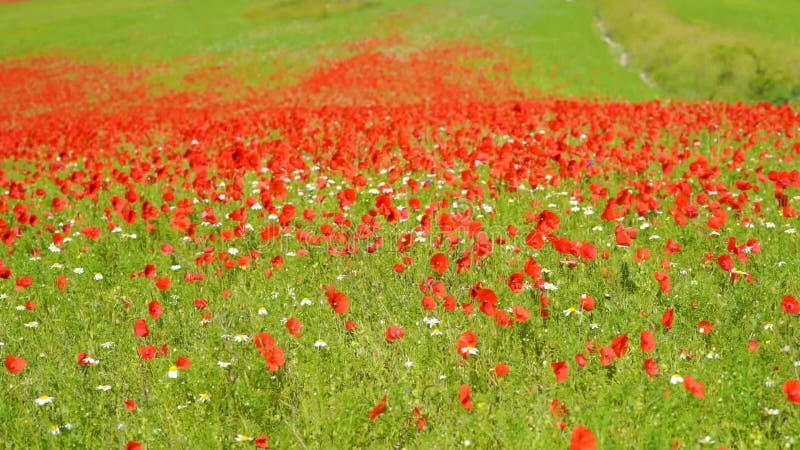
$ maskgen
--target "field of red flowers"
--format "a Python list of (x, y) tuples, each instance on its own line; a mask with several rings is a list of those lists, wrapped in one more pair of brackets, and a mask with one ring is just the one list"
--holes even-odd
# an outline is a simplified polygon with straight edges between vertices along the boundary
[(800, 115), (789, 106), (710, 103), (600, 101), (523, 95), (509, 80), (509, 62), (479, 46), (452, 44), (417, 50), (394, 38), (355, 43), (345, 52), (274, 88), (247, 87), (223, 68), (198, 71), (184, 78), (185, 91), (152, 86), (152, 68), (125, 71), (63, 58), (11, 59), (0, 64), (0, 239), (0, 353), (5, 364), (0, 411), (0, 441), (19, 447), (216, 448), (248, 443), (260, 447), (373, 447), (682, 448), (707, 445), (732, 448), (791, 447), (800, 436), (799, 278), (797, 223)]

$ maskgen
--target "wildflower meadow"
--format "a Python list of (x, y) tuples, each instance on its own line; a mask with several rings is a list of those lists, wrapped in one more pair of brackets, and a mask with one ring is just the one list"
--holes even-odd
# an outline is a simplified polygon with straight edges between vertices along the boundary
[[(433, 39), (421, 45), (418, 37), (394, 29), (315, 48), (313, 54), (271, 68), (259, 83), (248, 82), (253, 66), (235, 69), (212, 61), (126, 63), (49, 49), (0, 58), (0, 418), (0, 448), (573, 448), (793, 448), (800, 443), (800, 250), (798, 232), (800, 200), (800, 114), (791, 103), (726, 102), (666, 97), (636, 101), (603, 95), (562, 95), (519, 81), (532, 68), (510, 48), (477, 39)], [(372, 13), (353, 2), (340, 2), (335, 21)], [(21, 16), (45, 1), (0, 4)], [(307, 19), (280, 16), (302, 33)]]

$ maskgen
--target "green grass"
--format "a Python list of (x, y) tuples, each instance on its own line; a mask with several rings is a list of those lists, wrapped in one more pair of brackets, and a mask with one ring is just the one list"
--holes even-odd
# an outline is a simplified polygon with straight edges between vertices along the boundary
[(680, 1), (590, 0), (593, 6), (611, 34), (630, 54), (634, 67), (645, 71), (668, 95), (698, 99), (713, 99), (731, 101), (747, 101), (800, 102), (800, 51), (797, 46), (795, 19), (800, 11), (800, 4), (791, 1), (775, 2), (745, 1), (700, 2)]
[(317, 56), (340, 52), (341, 43), (378, 36), (402, 35), (413, 45), (424, 46), (436, 41), (467, 40), (481, 42), (508, 55), (512, 64), (514, 80), (521, 86), (542, 92), (574, 96), (592, 95), (636, 99), (651, 98), (660, 94), (644, 84), (635, 73), (620, 66), (594, 28), (592, 12), (585, 4), (551, 0), (454, 1), (345, 1), (255, 2), (247, 0), (213, 1), (121, 1), (55, 0), (3, 5), (0, 17), (0, 59), (57, 53), (134, 65), (168, 64), (163, 79), (176, 79), (194, 69), (212, 64), (223, 64), (240, 69), (249, 82), (258, 82), (274, 71), (276, 59), (291, 67), (307, 67)]
[(800, 45), (800, 30), (796, 24), (800, 16), (800, 3), (794, 0), (773, 0), (767, 1), (745, 0), (718, 0), (712, 1), (666, 0), (667, 4), (671, 13), (683, 22), (700, 25), (727, 33), (769, 39), (779, 45)]
[[(387, 245), (382, 251), (332, 259), (324, 245), (306, 246), (292, 237), (264, 242), (255, 231), (233, 242), (185, 240), (163, 214), (149, 231), (142, 220), (93, 241), (75, 232), (85, 225), (106, 226), (101, 208), (129, 188), (110, 182), (96, 203), (85, 197), (61, 212), (48, 213), (61, 188), (45, 177), (34, 185), (46, 194), (9, 200), (1, 218), (14, 225), (13, 206), (26, 202), (43, 223), (58, 227), (77, 221), (62, 252), (49, 252), (53, 233), (28, 229), (1, 259), (16, 275), (33, 274), (36, 284), (27, 291), (14, 290), (13, 279), (0, 281), (0, 350), (28, 358), (28, 369), (13, 376), (0, 367), (0, 443), (34, 448), (120, 448), (133, 439), (152, 448), (253, 448), (233, 442), (237, 434), (267, 434), (277, 448), (460, 448), (565, 448), (573, 425), (581, 423), (594, 430), (601, 448), (669, 448), (677, 440), (690, 449), (707, 434), (730, 448), (775, 448), (800, 437), (800, 412), (779, 389), (784, 380), (799, 377), (798, 318), (780, 311), (780, 297), (800, 290), (796, 219), (784, 218), (776, 208), (769, 182), (756, 181), (755, 172), (790, 168), (791, 146), (773, 147), (771, 138), (758, 141), (748, 157), (768, 148), (775, 157), (744, 160), (740, 171), (726, 170), (712, 182), (729, 186), (742, 177), (762, 188), (751, 195), (765, 206), (750, 228), (740, 227), (735, 213), (719, 234), (708, 233), (705, 207), (685, 228), (674, 224), (667, 212), (673, 193), (655, 192), (662, 207), (642, 218), (629, 214), (621, 223), (639, 230), (633, 249), (615, 246), (614, 223), (600, 220), (602, 204), (570, 198), (586, 184), (568, 177), (556, 188), (504, 191), (477, 204), (461, 199), (460, 188), (422, 173), (408, 175), (434, 181), (415, 195), (423, 206), (457, 198), (453, 211), (473, 208), (487, 231), (522, 249), (518, 254), (499, 242), (485, 264), (459, 276), (452, 266), (442, 277), (450, 294), (466, 302), (470, 286), (480, 282), (497, 291), (502, 308), (523, 304), (534, 316), (526, 323), (503, 329), (482, 314), (422, 310), (419, 283), (430, 275), (430, 254), (445, 250), (453, 259), (472, 247), (467, 236), (451, 250), (433, 249), (430, 237), (403, 256), (393, 251), (399, 232), (412, 231), (415, 221), (376, 229)], [(780, 100), (781, 83), (753, 91), (752, 62), (730, 53), (741, 45), (766, 45), (764, 38), (732, 37), (745, 22), (716, 22), (710, 13), (698, 24), (651, 5), (631, 17), (625, 3), (597, 3), (613, 34), (631, 51), (635, 68), (623, 69), (596, 31), (592, 9), (584, 3), (551, 0), (453, 1), (304, 1), (295, 3), (242, 1), (40, 1), (0, 6), (0, 58), (56, 55), (156, 70), (152, 79), (183, 87), (182, 75), (216, 64), (253, 84), (267, 84), (269, 75), (286, 66), (296, 74), (322, 57), (344, 55), (346, 41), (401, 34), (412, 47), (457, 40), (479, 41), (509, 58), (517, 84), (546, 93), (636, 99), (677, 96), (749, 99), (759, 92)], [(563, 220), (557, 235), (593, 242), (610, 256), (571, 266), (549, 245), (536, 252), (525, 245), (525, 234), (535, 226), (522, 218), (547, 207)], [(764, 248), (745, 265), (758, 282), (730, 282), (730, 275), (703, 257), (725, 253), (728, 236), (758, 239)], [(550, 320), (538, 317), (539, 290), (512, 293), (504, 279), (532, 255), (549, 271)], [(286, 201), (316, 210), (316, 222), (294, 221), (298, 228), (318, 233), (325, 212), (340, 210), (334, 195), (341, 178), (315, 202), (314, 174), (307, 180), (290, 180)], [(600, 366), (595, 355), (587, 369), (578, 369), (572, 359), (590, 340), (604, 346), (621, 333), (629, 333), (631, 350), (608, 367)], [(286, 352), (286, 366), (268, 373), (252, 342), (236, 342), (235, 336), (269, 330)], [(217, 270), (219, 261), (204, 269), (194, 262), (208, 244), (218, 253), (261, 253), (250, 269)], [(650, 380), (643, 372), (637, 332), (655, 329), (660, 376)], [(680, 241), (684, 251), (671, 256), (672, 293), (663, 294), (654, 281), (667, 237)], [(376, 206), (370, 190), (389, 182), (386, 174), (366, 173), (368, 184), (346, 216), (356, 223)], [(744, 143), (720, 134), (651, 138), (668, 149), (680, 137), (737, 149)], [(343, 318), (331, 310), (320, 287), (331, 283), (351, 298), (351, 309)], [(675, 372), (703, 380), (708, 396), (701, 401), (667, 380)], [(465, 361), (456, 353), (455, 340), (466, 329), (478, 333), (480, 353)], [(158, 291), (151, 280), (132, 276), (150, 262), (174, 281), (169, 292)], [(4, 161), (4, 180), (29, 180), (44, 167)], [(611, 112), (596, 123), (581, 125), (565, 142), (578, 142), (577, 133), (614, 135)], [(94, 161), (87, 159), (51, 166), (60, 180), (83, 179), (82, 171)], [(137, 193), (157, 206), (165, 202), (162, 181), (136, 183)], [(170, 345), (169, 357), (140, 362), (136, 350), (141, 344)], [(690, 167), (687, 159), (670, 179), (656, 163), (635, 177), (674, 182)], [(548, 410), (554, 398), (566, 403), (569, 426), (563, 434)], [(632, 175), (619, 173), (593, 179), (616, 194)], [(565, 315), (584, 292), (598, 299), (595, 311)], [(472, 386), (475, 411), (463, 411), (456, 397), (462, 382)], [(192, 369), (173, 380), (166, 375), (178, 355), (192, 359)], [(209, 202), (227, 230), (236, 223), (224, 217), (242, 204)], [(689, 150), (724, 168), (730, 155), (694, 147)], [(549, 363), (564, 360), (571, 366), (568, 381), (556, 383)], [(292, 316), (304, 322), (301, 339), (290, 338), (282, 322)], [(388, 325), (403, 325), (407, 337), (389, 344), (382, 336)], [(205, 297), (214, 318), (203, 324), (192, 300)], [(194, 199), (190, 176), (174, 185), (178, 199)], [(133, 321), (146, 317), (153, 334), (143, 339), (133, 335)], [(384, 393), (388, 396), (387, 412), (372, 422), (367, 415)], [(675, 327), (668, 331), (660, 326), (660, 316), (669, 306), (676, 309)], [(285, 267), (268, 279), (264, 275), (274, 255), (286, 257)], [(101, 361), (95, 367), (80, 367), (74, 357), (82, 350)], [(662, 90), (650, 89), (637, 75), (641, 67), (657, 78)], [(491, 370), (499, 360), (512, 365), (509, 376), (497, 380)], [(159, 300), (166, 310), (159, 320), (148, 316), (148, 302)], [(255, 230), (277, 221), (247, 210)], [(415, 407), (430, 419), (424, 433), (415, 431)], [(636, 248), (650, 248), (654, 258), (640, 264), (633, 261)], [(181, 280), (185, 272), (205, 272), (206, 282), (192, 284)], [(403, 274), (390, 270), (405, 255), (415, 260)], [(699, 320), (710, 320), (715, 328), (710, 336), (697, 333)], [(99, 179), (131, 170), (131, 166), (103, 168)], [(422, 320), (431, 315), (441, 319), (438, 337)], [(55, 402), (40, 407), (33, 400), (43, 394), (55, 396)], [(55, 288), (58, 274), (70, 278), (66, 292)], [(165, 256), (159, 249), (162, 243), (174, 244), (176, 252)], [(260, 181), (252, 172), (241, 179), (244, 187)], [(479, 180), (489, 180), (491, 167), (479, 166)], [(395, 205), (407, 205), (411, 194), (396, 194)], [(355, 332), (344, 332), (343, 319), (358, 323)], [(139, 402), (134, 412), (122, 406), (129, 397)], [(38, 305), (32, 312), (18, 307), (31, 299)], [(699, 193), (701, 183), (692, 175), (686, 181)], [(749, 340), (759, 340), (759, 352), (747, 351)], [(203, 223), (199, 236), (220, 231)], [(515, 224), (522, 234), (508, 237), (508, 224)], [(784, 65), (762, 76), (784, 76)], [(431, 149), (435, 142), (421, 137), (418, 145)], [(470, 170), (469, 164), (456, 162), (453, 171)], [(764, 408), (781, 409), (778, 416), (765, 415)], [(712, 64), (698, 64), (713, 49)], [(456, 124), (449, 134), (476, 124)], [(60, 435), (50, 434), (52, 424), (62, 426)], [(168, 148), (163, 155), (182, 153), (182, 149)], [(309, 256), (292, 255), (308, 246)]]

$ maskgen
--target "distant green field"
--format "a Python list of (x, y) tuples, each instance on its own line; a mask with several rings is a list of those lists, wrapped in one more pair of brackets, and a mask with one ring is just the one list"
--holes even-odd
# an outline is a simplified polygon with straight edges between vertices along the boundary
[[(36, 0), (0, 6), (0, 59), (57, 54), (134, 65), (159, 65), (158, 80), (174, 83), (193, 68), (221, 64), (251, 84), (262, 84), (276, 67), (304, 68), (319, 56), (340, 53), (343, 43), (374, 37), (401, 35), (410, 46), (424, 46), (436, 41), (475, 40), (504, 54), (512, 64), (512, 77), (521, 88), (542, 93), (570, 96), (594, 96), (640, 100), (652, 98), (705, 98), (734, 101), (797, 101), (800, 96), (800, 33), (796, 24), (800, 14), (800, 1), (720, 0), (716, 1), (664, 0), (641, 2), (630, 0), (589, 0), (582, 2), (555, 0), (430, 0), (333, 0), (212, 1)], [(622, 45), (622, 50), (612, 50), (602, 39), (596, 19), (601, 18), (611, 37)], [(629, 67), (620, 65), (620, 51), (628, 56)], [(655, 80), (655, 87), (645, 83), (639, 72)]]
[(800, 44), (800, 28), (797, 23), (800, 18), (800, 3), (796, 0), (774, 0), (764, 1), (742, 0), (716, 0), (712, 2), (704, 1), (680, 0), (666, 0), (671, 12), (684, 22), (716, 28), (723, 32), (758, 36), (770, 39), (782, 44), (795, 45)]
[(440, 40), (477, 40), (497, 50), (506, 51), (513, 60), (520, 61), (513, 74), (518, 83), (541, 92), (581, 96), (594, 95), (642, 99), (655, 97), (659, 94), (643, 83), (635, 72), (622, 68), (595, 29), (592, 12), (587, 5), (559, 0), (437, 1), (343, 1), (321, 2), (316, 0), (259, 2), (249, 0), (211, 1), (138, 1), (54, 0), (3, 5), (0, 15), (0, 58), (58, 53), (138, 64), (170, 63), (174, 74), (182, 74), (188, 64), (197, 64), (196, 58), (178, 61), (181, 57), (201, 57), (200, 63), (228, 63), (240, 67), (250, 82), (270, 72), (276, 59), (284, 63), (310, 62), (318, 55), (335, 50), (341, 43), (375, 36), (402, 35), (413, 44), (421, 46)]
[(800, 16), (800, 2), (788, 0), (770, 1), (726, 0), (716, 1), (662, 0), (643, 2), (632, 0), (589, 0), (613, 37), (630, 53), (632, 66), (647, 73), (668, 96), (730, 101), (800, 102), (800, 49), (797, 45), (798, 37), (797, 20)]

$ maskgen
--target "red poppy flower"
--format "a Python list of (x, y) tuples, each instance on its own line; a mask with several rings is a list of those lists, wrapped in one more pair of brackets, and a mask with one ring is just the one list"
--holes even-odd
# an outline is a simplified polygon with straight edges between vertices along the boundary
[(21, 276), (23, 277), (18, 277), (16, 280), (15, 286), (15, 290), (23, 290), (29, 287), (33, 284), (34, 281), (32, 277), (28, 276)]
[(662, 325), (665, 329), (670, 330), (672, 327), (674, 319), (674, 311), (672, 308), (668, 308), (664, 313), (662, 317)]
[(785, 382), (782, 386), (783, 391), (787, 397), (787, 401), (794, 403), (800, 403), (800, 381), (790, 379)]
[(155, 265), (153, 264), (146, 264), (143, 270), (143, 271), (138, 273), (137, 276), (144, 276), (149, 279), (153, 279), (156, 277), (157, 273), (157, 269)]
[(522, 306), (513, 306), (512, 311), (516, 321), (522, 323), (526, 322), (531, 316), (531, 312)]
[(725, 224), (728, 217), (726, 212), (722, 209), (719, 208), (713, 211), (711, 218), (710, 216), (706, 224), (713, 230), (718, 230), (722, 228)]
[(510, 371), (510, 367), (502, 362), (498, 362), (495, 367), (494, 370), (495, 374), (499, 377), (503, 377), (507, 375)]
[(722, 254), (717, 260), (718, 265), (726, 272), (730, 272), (734, 267), (734, 262), (730, 255), (726, 254)]
[(643, 330), (640, 335), (640, 346), (645, 353), (648, 353), (654, 350), (656, 346), (656, 342), (655, 338), (651, 332), (647, 330)]
[(149, 336), (150, 332), (145, 319), (140, 319), (135, 322), (134, 329), (135, 335), (139, 337), (145, 337)]
[(134, 441), (129, 441), (126, 445), (125, 450), (143, 450), (144, 448), (142, 444), (138, 442)]
[(576, 354), (575, 358), (576, 362), (580, 368), (584, 368), (586, 365), (588, 361), (585, 355), (581, 353), (577, 354)]
[(496, 306), (498, 302), (498, 298), (494, 291), (484, 288), (478, 288), (476, 292), (475, 296), (481, 304), (480, 309), (485, 314), (493, 317), (497, 310)]
[(436, 302), (433, 297), (429, 296), (424, 296), (421, 303), (422, 303), (422, 307), (427, 310), (432, 310), (436, 308)]
[(95, 240), (99, 238), (100, 236), (100, 231), (97, 227), (88, 226), (81, 228), (81, 234), (82, 234), (87, 238), (91, 240)]
[(787, 314), (796, 314), (800, 313), (800, 302), (792, 295), (785, 295), (782, 300), (782, 307), (783, 311)]
[(666, 294), (669, 294), (671, 291), (671, 284), (670, 279), (668, 274), (664, 272), (657, 271), (653, 274), (655, 278), (659, 284), (660, 290)]
[(145, 346), (139, 346), (139, 355), (142, 360), (147, 361), (152, 359), (156, 356), (157, 350), (155, 346), (151, 345)]
[(449, 265), (449, 259), (445, 254), (441, 253), (436, 253), (438, 254), (433, 255), (430, 261), (430, 263), (434, 271), (441, 277), (448, 267)]
[(545, 233), (557, 231), (560, 225), (560, 220), (558, 216), (554, 213), (548, 210), (543, 210), (539, 215), (537, 219), (537, 230)]
[(425, 428), (427, 423), (427, 416), (423, 416), (419, 408), (415, 407), (413, 412), (414, 416), (417, 420), (416, 424), (418, 432), (422, 432)]
[(587, 294), (582, 294), (579, 299), (581, 307), (584, 311), (591, 311), (594, 309), (595, 305), (595, 301), (593, 297)]
[(527, 261), (524, 267), (525, 272), (534, 282), (538, 281), (542, 274), (542, 269), (540, 264), (534, 259), (531, 256)]
[(596, 450), (597, 445), (595, 436), (589, 429), (580, 424), (573, 428), (570, 444), (570, 450)]
[(461, 334), (456, 341), (456, 347), (458, 352), (462, 357), (464, 359), (468, 359), (471, 354), (477, 354), (477, 337), (475, 333), (471, 331), (467, 331)]
[(168, 276), (164, 276), (157, 279), (155, 284), (157, 289), (164, 291), (169, 289), (171, 285), (171, 281), (169, 277)]
[(208, 302), (206, 299), (198, 298), (199, 299), (195, 299), (193, 303), (196, 309), (200, 310), (204, 309), (208, 306)]
[(659, 372), (657, 363), (653, 358), (649, 358), (644, 361), (644, 368), (650, 377), (654, 377), (658, 375)]
[(445, 311), (450, 312), (454, 311), (458, 305), (456, 300), (452, 295), (448, 295), (444, 297), (444, 302), (443, 304)]
[(709, 321), (705, 321), (705, 320), (698, 323), (698, 330), (703, 334), (710, 334), (712, 331), (712, 325)]
[(667, 239), (666, 246), (665, 244), (664, 252), (669, 255), (673, 255), (673, 254), (682, 252), (682, 248), (679, 243), (671, 239)]
[(191, 362), (189, 358), (185, 357), (178, 357), (175, 364), (178, 368), (184, 371), (189, 371), (191, 367)]
[(6, 357), (5, 362), (5, 366), (8, 372), (12, 374), (17, 374), (23, 371), (27, 366), (27, 362), (24, 358), (9, 354)]
[(513, 325), (514, 319), (504, 310), (498, 309), (494, 315), (495, 322), (498, 326), (505, 327), (509, 327)]
[(56, 285), (58, 290), (60, 291), (64, 291), (67, 287), (68, 282), (66, 277), (63, 275), (59, 275), (56, 280)]
[(649, 249), (643, 248), (639, 248), (636, 252), (634, 259), (637, 263), (640, 263), (650, 259), (651, 255), (651, 253)]
[(370, 411), (369, 416), (370, 420), (374, 420), (381, 414), (386, 410), (387, 395), (385, 394), (376, 406)]
[(629, 347), (629, 339), (626, 333), (616, 337), (612, 341), (612, 347), (615, 353), (617, 358), (621, 358), (625, 356)]
[(256, 347), (266, 363), (269, 371), (277, 371), (285, 362), (283, 349), (278, 346), (272, 336), (265, 332), (259, 332), (253, 340)]
[(301, 336), (300, 331), (303, 325), (300, 320), (293, 317), (290, 317), (285, 324), (286, 327), (289, 332), (289, 334), (296, 338), (300, 338)]
[(550, 409), (550, 414), (554, 417), (560, 417), (567, 413), (567, 409), (566, 405), (557, 399), (551, 400)]
[(385, 332), (385, 339), (389, 342), (402, 338), (406, 335), (404, 329), (399, 326), (394, 325), (387, 328)]
[(629, 247), (632, 243), (632, 236), (629, 234), (627, 229), (620, 224), (616, 226), (615, 231), (616, 244), (619, 246)]
[(270, 371), (276, 371), (285, 364), (284, 354), (283, 350), (279, 347), (274, 347), (268, 351), (264, 352), (263, 356), (267, 365), (267, 369)]
[(150, 302), (148, 306), (149, 314), (149, 315), (155, 319), (159, 319), (164, 310), (163, 306), (156, 300)]
[(601, 358), (600, 364), (604, 366), (609, 366), (613, 359), (617, 358), (617, 355), (612, 347), (601, 347), (599, 351)]
[(595, 259), (597, 256), (597, 248), (592, 244), (588, 242), (584, 242), (580, 244), (579, 252), (579, 256), (583, 259), (589, 261)]
[(470, 387), (466, 384), (462, 384), (459, 390), (458, 398), (460, 403), (463, 408), (472, 411), (474, 407), (471, 396), (471, 391)]
[(340, 292), (336, 292), (335, 287), (331, 285), (331, 286), (326, 287), (326, 294), (328, 301), (329, 305), (334, 309), (334, 311), (341, 315), (346, 313), (349, 309), (349, 298), (345, 294)]
[(125, 406), (128, 411), (132, 411), (136, 410), (137, 406), (137, 404), (134, 400), (130, 399), (129, 399), (124, 402), (124, 404)]
[(551, 363), (552, 369), (556, 377), (556, 381), (559, 383), (566, 381), (569, 371), (568, 365), (563, 361), (555, 362)]
[(269, 448), (269, 439), (267, 435), (260, 435), (256, 437), (255, 437), (253, 442), (256, 447), (261, 448)]
[(77, 357), (77, 364), (83, 366), (90, 366), (94, 364), (93, 359), (88, 356), (86, 352), (80, 351)]
[(547, 241), (546, 234), (540, 230), (533, 230), (526, 236), (525, 241), (526, 245), (530, 247), (535, 250), (539, 250), (544, 246)]
[(683, 384), (686, 389), (696, 397), (701, 399), (705, 397), (706, 394), (704, 390), (704, 383), (694, 379), (690, 376), (686, 376), (684, 379)]
[(515, 293), (518, 293), (522, 291), (524, 286), (524, 272), (518, 271), (509, 276), (508, 282), (508, 286), (511, 291)]

